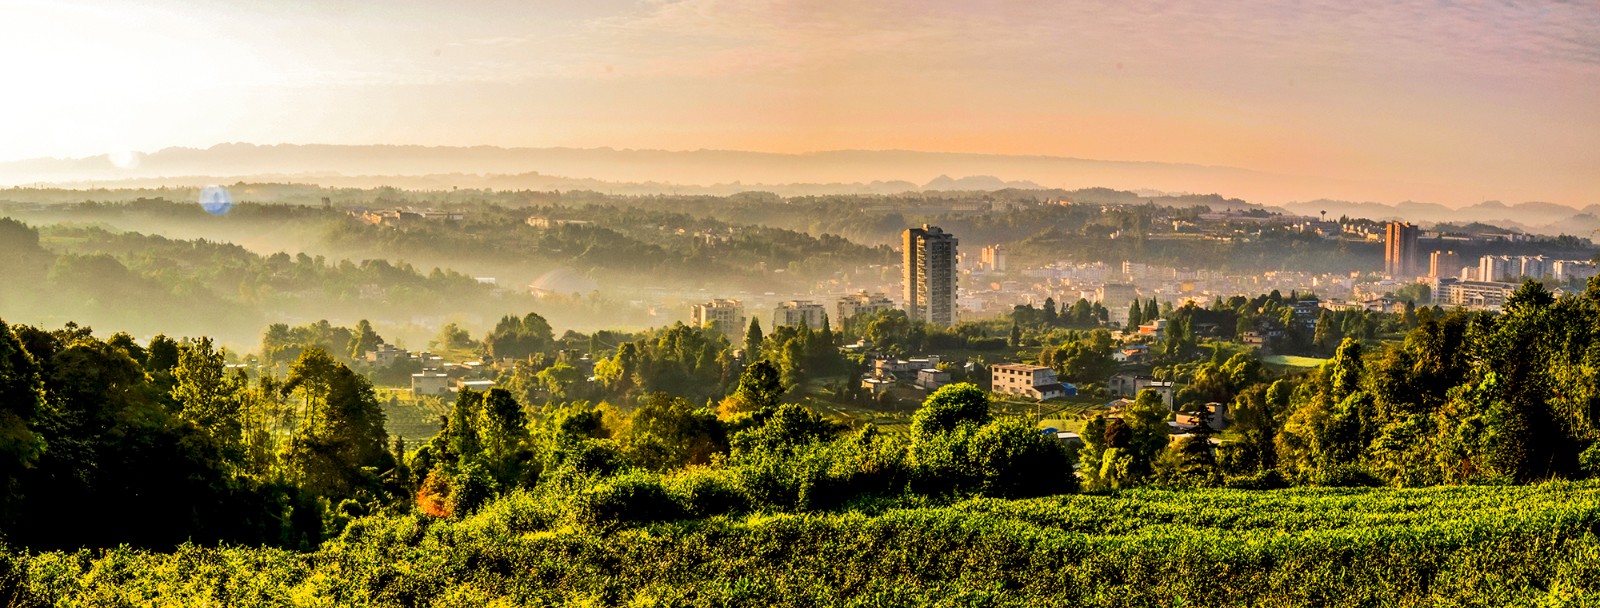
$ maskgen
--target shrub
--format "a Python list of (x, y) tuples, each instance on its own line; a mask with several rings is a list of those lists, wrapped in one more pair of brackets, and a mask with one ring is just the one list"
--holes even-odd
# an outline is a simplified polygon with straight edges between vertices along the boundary
[(445, 502), (448, 512), (455, 517), (463, 517), (474, 512), (496, 494), (496, 482), (488, 470), (475, 461), (462, 466), (450, 479), (450, 489)]
[(727, 514), (749, 509), (749, 501), (740, 490), (737, 477), (727, 469), (696, 468), (686, 470), (667, 479), (666, 486), (668, 492), (686, 514), (692, 517), (701, 518)]
[(1580, 453), (1579, 460), (1580, 468), (1584, 475), (1591, 477), (1595, 477), (1600, 476), (1600, 442), (1595, 442)]
[(1320, 471), (1315, 479), (1315, 485), (1327, 487), (1377, 487), (1383, 485), (1381, 480), (1374, 476), (1363, 467), (1357, 464), (1341, 464), (1328, 467)]
[(1251, 475), (1229, 478), (1224, 485), (1229, 489), (1252, 490), (1276, 490), (1290, 487), (1291, 483), (1278, 469), (1268, 469)]
[(1077, 486), (1072, 459), (1063, 445), (1053, 438), (1044, 436), (1031, 426), (1018, 419), (1008, 419), (989, 423), (972, 436), (967, 452), (980, 480), (978, 490), (986, 496), (1012, 498), (1050, 495), (1075, 491)]
[(937, 435), (951, 432), (964, 425), (978, 426), (987, 423), (991, 418), (987, 393), (973, 384), (967, 383), (956, 383), (942, 387), (931, 394), (913, 416), (911, 426), (912, 438), (917, 441), (929, 439)]
[(572, 521), (582, 526), (605, 529), (611, 527), (670, 520), (684, 517), (684, 512), (664, 488), (660, 476), (649, 472), (635, 470), (613, 477), (598, 479), (572, 497), (569, 513)]

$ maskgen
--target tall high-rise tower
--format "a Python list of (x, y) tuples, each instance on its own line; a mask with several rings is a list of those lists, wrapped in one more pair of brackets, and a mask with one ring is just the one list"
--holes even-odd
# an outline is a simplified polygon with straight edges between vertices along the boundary
[(1419, 229), (1410, 223), (1397, 221), (1388, 223), (1386, 228), (1385, 251), (1385, 273), (1394, 278), (1415, 278), (1419, 273), (1417, 242)]
[(1452, 251), (1435, 251), (1430, 254), (1429, 276), (1433, 278), (1457, 276), (1463, 267), (1460, 256)]
[(944, 326), (954, 325), (956, 318), (957, 271), (956, 266), (958, 239), (937, 227), (925, 225), (921, 228), (908, 229), (902, 234), (904, 303), (909, 317)]

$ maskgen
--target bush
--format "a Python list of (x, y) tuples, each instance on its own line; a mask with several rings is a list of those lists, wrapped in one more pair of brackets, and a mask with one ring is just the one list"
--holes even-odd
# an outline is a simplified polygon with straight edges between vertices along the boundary
[(970, 383), (956, 383), (942, 387), (931, 394), (913, 416), (910, 430), (914, 441), (920, 441), (942, 434), (951, 432), (962, 426), (978, 426), (987, 423), (990, 418), (988, 393)]
[[(514, 493), (461, 520), (432, 520), (417, 515), (359, 518), (347, 536), (309, 555), (274, 549), (184, 546), (169, 554), (121, 548), (96, 552), (9, 554), (10, 568), (0, 564), (0, 595), (16, 605), (423, 606), (667, 605), (854, 606), (970, 605), (991, 606), (1596, 606), (1595, 577), (1600, 571), (1600, 541), (1593, 533), (1600, 509), (1600, 481), (1527, 486), (1370, 489), (1295, 488), (1277, 492), (1132, 490), (1108, 496), (1074, 495), (1020, 500), (978, 499), (941, 506), (888, 507), (876, 512), (749, 516), (629, 529), (561, 526), (526, 535), (528, 503), (525, 493)], [(655, 476), (630, 474), (609, 481), (608, 497), (623, 497), (620, 487), (649, 488)]]
[(646, 471), (631, 471), (615, 477), (597, 479), (571, 497), (570, 517), (573, 522), (582, 526), (602, 529), (621, 526), (678, 519), (686, 515), (664, 488), (660, 476)]
[(667, 479), (666, 486), (668, 492), (683, 511), (690, 517), (704, 518), (747, 510), (750, 505), (749, 501), (739, 489), (739, 482), (733, 472), (725, 469), (691, 468)]
[(1383, 485), (1382, 481), (1373, 475), (1360, 465), (1354, 464), (1342, 464), (1328, 467), (1320, 471), (1315, 479), (1315, 485), (1327, 487), (1378, 487)]
[(766, 452), (742, 457), (741, 463), (733, 468), (741, 491), (748, 499), (752, 507), (781, 511), (804, 510), (820, 498), (816, 486), (826, 483), (829, 465), (825, 445), (813, 444), (809, 448), (786, 454)]
[(448, 513), (455, 517), (463, 517), (473, 513), (496, 494), (496, 482), (488, 470), (476, 462), (470, 462), (450, 477), (450, 489), (445, 502)]
[(914, 491), (935, 496), (974, 493), (995, 497), (1026, 497), (1075, 492), (1078, 486), (1073, 459), (1067, 449), (1052, 438), (1046, 437), (1021, 420), (1008, 419), (990, 422), (980, 427), (962, 426), (952, 432), (942, 433), (914, 443), (911, 454), (915, 465), (911, 486)]
[(1073, 492), (1077, 489), (1077, 479), (1073, 469), (1073, 460), (1064, 446), (1052, 437), (1043, 436), (1038, 430), (1017, 418), (990, 422), (972, 436), (967, 452), (971, 460), (971, 468), (977, 471), (980, 480), (978, 490), (985, 496), (1008, 498), (1032, 497)]
[(1585, 476), (1594, 477), (1600, 476), (1600, 442), (1596, 442), (1580, 453), (1579, 460), (1580, 469)]
[(973, 468), (967, 451), (973, 431), (970, 426), (953, 431), (934, 435), (915, 441), (911, 449), (912, 468), (911, 489), (917, 493), (936, 496), (970, 492), (978, 483), (977, 472)]
[(1269, 469), (1264, 471), (1260, 471), (1252, 475), (1235, 477), (1226, 480), (1225, 486), (1230, 489), (1251, 490), (1274, 490), (1288, 488), (1292, 483), (1276, 469)]

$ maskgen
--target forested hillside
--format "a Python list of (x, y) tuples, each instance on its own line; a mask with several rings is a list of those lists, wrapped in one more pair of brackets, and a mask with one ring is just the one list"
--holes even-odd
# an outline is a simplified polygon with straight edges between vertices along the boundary
[[(1600, 526), (1592, 479), (1600, 473), (1595, 353), (1600, 353), (1600, 288), (1559, 299), (1528, 281), (1498, 314), (1418, 308), (1404, 315), (1323, 317), (1306, 344), (1338, 344), (1329, 363), (1303, 372), (1268, 368), (1251, 352), (1200, 339), (1190, 329), (1256, 315), (1293, 322), (1296, 296), (1217, 301), (1212, 307), (1149, 308), (1172, 328), (1152, 355), (1165, 373), (1185, 379), (1176, 408), (1204, 418), (1207, 403), (1228, 403), (1226, 431), (1195, 427), (1175, 436), (1171, 410), (1154, 390), (1112, 409), (1086, 413), (1081, 446), (1059, 442), (973, 384), (953, 383), (928, 395), (901, 430), (846, 423), (797, 403), (811, 397), (807, 378), (859, 364), (836, 349), (849, 336), (872, 336), (889, 344), (950, 340), (968, 347), (997, 340), (920, 326), (894, 311), (847, 320), (842, 331), (787, 327), (746, 336), (749, 365), (729, 357), (734, 345), (712, 330), (679, 326), (642, 334), (555, 335), (539, 315), (508, 316), (479, 343), (460, 335), (440, 339), (513, 361), (496, 389), (458, 391), (428, 440), (406, 442), (391, 431), (368, 368), (350, 356), (382, 341), (369, 326), (273, 326), (262, 337), (261, 367), (231, 367), (208, 338), (97, 336), (85, 327), (0, 326), (0, 452), (10, 590), (21, 603), (149, 592), (241, 601), (452, 605), (505, 595), (535, 601), (771, 602), (798, 605), (820, 601), (1025, 603), (1053, 597), (1105, 604), (1130, 595), (1155, 606), (1181, 603), (1471, 605), (1584, 599)], [(1105, 374), (1106, 332), (1069, 329), (1098, 314), (1017, 308), (1007, 349), (1040, 348), (1041, 359), (1069, 374)], [(586, 343), (595, 355), (592, 380), (572, 372), (573, 352)], [(1430, 487), (1426, 490), (1350, 490), (1359, 486)], [(1371, 337), (1379, 330), (1406, 332), (1392, 342)]]

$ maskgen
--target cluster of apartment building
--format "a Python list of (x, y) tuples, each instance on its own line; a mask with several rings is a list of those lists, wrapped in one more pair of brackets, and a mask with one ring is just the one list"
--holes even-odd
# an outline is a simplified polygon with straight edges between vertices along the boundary
[(1007, 253), (1003, 245), (995, 244), (981, 248), (978, 262), (974, 270), (999, 273), (1007, 272)]
[[(1522, 278), (1568, 280), (1585, 280), (1600, 274), (1600, 270), (1593, 262), (1584, 260), (1555, 260), (1542, 255), (1482, 255), (1475, 264), (1469, 264), (1453, 250), (1436, 250), (1427, 255), (1427, 276), (1431, 278), (1454, 278), (1462, 282), (1489, 282), (1514, 281)], [(1387, 223), (1385, 234), (1385, 273), (1396, 280), (1409, 279), (1423, 275), (1418, 242), (1419, 229), (1408, 222)]]
[[(902, 235), (902, 259), (901, 278), (903, 297), (900, 303), (910, 318), (945, 326), (954, 325), (957, 319), (957, 238), (935, 226), (908, 229)], [(709, 302), (694, 305), (691, 310), (691, 324), (700, 327), (714, 327), (732, 340), (742, 337), (748, 323), (743, 303), (733, 299), (715, 299)], [(773, 307), (771, 327), (796, 326), (803, 323), (812, 328), (820, 328), (829, 317), (829, 311), (824, 304), (808, 300), (788, 300)], [(841, 296), (835, 301), (832, 322), (840, 323), (855, 316), (896, 308), (896, 302), (882, 294), (860, 292)], [(997, 246), (985, 248), (985, 258), (998, 269), (1004, 268), (1004, 251)]]
[[(813, 329), (820, 329), (825, 323), (836, 325), (858, 315), (875, 313), (896, 308), (896, 303), (885, 295), (860, 292), (836, 298), (832, 315), (824, 304), (806, 300), (791, 300), (782, 302), (773, 307), (770, 325), (764, 325), (769, 329), (779, 327), (804, 325)], [(726, 336), (731, 341), (741, 340), (749, 325), (749, 319), (746, 315), (744, 303), (736, 299), (715, 299), (709, 302), (693, 305), (691, 309), (691, 322), (692, 326), (712, 328)]]
[[(1592, 261), (1574, 260), (1554, 260), (1541, 255), (1528, 256), (1487, 255), (1480, 258), (1476, 267), (1458, 265), (1460, 281), (1515, 281), (1523, 278), (1540, 279), (1552, 278), (1561, 281), (1574, 280), (1586, 280), (1600, 274), (1600, 269)], [(1436, 273), (1432, 276), (1450, 276), (1444, 273)]]

